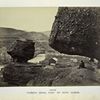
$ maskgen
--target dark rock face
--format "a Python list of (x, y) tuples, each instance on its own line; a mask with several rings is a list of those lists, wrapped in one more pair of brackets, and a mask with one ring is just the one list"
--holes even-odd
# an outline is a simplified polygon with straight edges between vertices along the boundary
[(13, 59), (14, 63), (15, 61), (18, 62), (22, 62), (20, 63), (25, 62), (27, 62), (27, 60), (32, 59), (34, 55), (35, 49), (34, 45), (36, 44), (32, 41), (30, 40), (25, 41), (17, 40), (8, 51), (8, 55), (9, 53)]
[(68, 7), (61, 7), (63, 8), (59, 8), (58, 11), (57, 15), (55, 16), (55, 20), (53, 24), (51, 33), (49, 41), (50, 46), (56, 50), (62, 53), (73, 55), (78, 55), (85, 56), (93, 58), (98, 58), (96, 59), (100, 60), (100, 8), (91, 8), (82, 7), (78, 8), (72, 7), (66, 8)]

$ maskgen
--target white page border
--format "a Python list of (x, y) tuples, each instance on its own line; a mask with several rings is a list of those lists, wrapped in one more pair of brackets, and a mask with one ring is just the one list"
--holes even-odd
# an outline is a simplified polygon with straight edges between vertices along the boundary
[[(62, 6), (77, 7), (77, 6), (80, 7), (100, 7), (100, 0), (0, 0), (0, 7), (57, 7)], [(85, 94), (83, 93), (87, 94), (90, 93), (91, 95), (91, 93), (95, 94), (99, 94), (100, 92), (100, 86), (67, 86), (69, 87), (65, 86), (67, 87), (0, 87), (0, 92), (1, 96), (4, 92), (4, 94), (10, 94), (14, 93), (21, 94), (26, 93), (30, 91), (37, 91), (37, 92), (41, 91), (45, 91), (47, 92), (52, 90), (50, 89), (55, 89), (56, 93), (58, 91), (66, 91), (66, 90), (70, 92), (71, 91), (79, 91), (81, 95), (82, 94)]]

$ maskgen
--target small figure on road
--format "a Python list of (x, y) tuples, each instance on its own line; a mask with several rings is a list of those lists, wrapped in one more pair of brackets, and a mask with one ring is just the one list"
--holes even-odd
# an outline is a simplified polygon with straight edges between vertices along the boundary
[(79, 70), (81, 68), (86, 68), (85, 65), (84, 61), (82, 59), (81, 62), (79, 66)]

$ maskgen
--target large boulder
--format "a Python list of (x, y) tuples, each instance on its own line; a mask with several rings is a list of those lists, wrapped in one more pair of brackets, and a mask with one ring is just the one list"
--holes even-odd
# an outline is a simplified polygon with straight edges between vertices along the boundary
[(11, 47), (9, 48), (8, 53), (10, 56), (11, 54), (11, 58), (12, 56), (14, 62), (22, 62), (20, 63), (24, 62), (27, 62), (28, 60), (33, 58), (35, 50), (35, 46), (34, 48), (35, 43), (33, 41), (29, 40), (23, 40), (25, 41), (21, 40), (17, 40), (17, 41), (13, 43)]
[(50, 46), (56, 50), (62, 53), (73, 55), (77, 55), (86, 56), (91, 58), (95, 58), (99, 60), (100, 60), (100, 8), (86, 7), (62, 7), (58, 9), (58, 12), (56, 16), (55, 15), (55, 20), (53, 24), (49, 41)]

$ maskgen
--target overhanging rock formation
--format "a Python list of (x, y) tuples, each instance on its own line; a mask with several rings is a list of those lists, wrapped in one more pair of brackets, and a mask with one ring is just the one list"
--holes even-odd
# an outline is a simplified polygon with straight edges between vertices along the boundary
[(49, 41), (50, 46), (56, 50), (62, 53), (73, 55), (77, 55), (86, 56), (91, 58), (95, 58), (99, 60), (100, 60), (100, 8), (82, 7), (62, 7), (58, 9), (58, 12), (56, 16), (55, 15), (55, 20), (53, 24)]
[(10, 49), (9, 47), (8, 54), (10, 54), (13, 59), (14, 62), (18, 62), (22, 63), (23, 62), (27, 62), (28, 60), (33, 58), (35, 50), (35, 45), (34, 47), (35, 43), (33, 41), (29, 40), (21, 41), (23, 40), (16, 40), (18, 41), (14, 42), (12, 46), (11, 47)]

